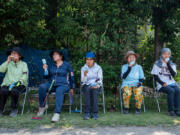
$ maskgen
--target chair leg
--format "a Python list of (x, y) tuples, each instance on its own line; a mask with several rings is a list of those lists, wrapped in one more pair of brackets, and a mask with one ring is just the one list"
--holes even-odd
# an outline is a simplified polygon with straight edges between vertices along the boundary
[(80, 89), (80, 112), (82, 115), (82, 93)]
[(104, 90), (102, 93), (103, 105), (103, 111), (105, 115), (106, 112), (105, 104), (104, 95)]
[(158, 112), (160, 112), (161, 111), (159, 101), (157, 96), (156, 99), (156, 100), (158, 108)]
[[(48, 103), (49, 105), (49, 96), (47, 96), (46, 107), (48, 106), (49, 108)], [(46, 110), (46, 116), (48, 113), (48, 107)]]
[(145, 103), (143, 98), (143, 104), (144, 114), (146, 112)]
[(24, 109), (26, 101), (28, 89), (26, 87), (26, 92), (25, 92), (23, 104), (21, 114), (22, 116), (24, 113)]
[(123, 113), (123, 107), (122, 94), (121, 88), (119, 86), (119, 100), (121, 109), (121, 113)]
[(71, 114), (71, 107), (73, 106), (69, 105), (69, 114)]
[(156, 90), (154, 94), (154, 95), (157, 105), (158, 112), (160, 112), (160, 106), (158, 98), (158, 95), (156, 94), (158, 94)]

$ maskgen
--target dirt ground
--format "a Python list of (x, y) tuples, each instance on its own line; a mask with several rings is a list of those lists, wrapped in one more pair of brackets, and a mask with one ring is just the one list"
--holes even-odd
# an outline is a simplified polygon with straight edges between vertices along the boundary
[(180, 135), (180, 126), (172, 127), (134, 127), (136, 126), (130, 127), (126, 127), (120, 126), (122, 127), (105, 127), (87, 128), (63, 128), (59, 129), (44, 127), (37, 129), (30, 131), (32, 130), (20, 129), (22, 130), (8, 129), (0, 129), (0, 135), (39, 135)]

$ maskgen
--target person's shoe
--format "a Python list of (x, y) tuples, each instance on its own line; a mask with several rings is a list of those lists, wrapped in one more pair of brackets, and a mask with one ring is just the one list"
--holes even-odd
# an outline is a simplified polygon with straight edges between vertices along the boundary
[(175, 117), (176, 115), (174, 111), (169, 111), (168, 114), (170, 116)]
[(180, 116), (180, 111), (176, 111), (175, 114), (178, 116)]
[(100, 117), (98, 117), (98, 113), (94, 113), (93, 112), (92, 119), (96, 120)]
[(10, 114), (9, 116), (12, 117), (16, 117), (18, 113), (18, 110), (17, 109), (13, 109)]
[(0, 117), (4, 116), (3, 115), (3, 111), (0, 110)]
[(141, 109), (137, 109), (136, 107), (135, 115), (136, 113), (137, 115), (141, 113)]
[(124, 114), (129, 114), (129, 109), (128, 108), (124, 108), (123, 111)]
[(54, 113), (54, 114), (51, 121), (54, 122), (58, 122), (60, 118), (60, 114), (58, 113)]
[(45, 107), (40, 107), (38, 112), (37, 115), (39, 117), (43, 115), (48, 108), (47, 106)]
[(90, 118), (90, 113), (85, 113), (84, 118), (84, 120), (89, 120)]

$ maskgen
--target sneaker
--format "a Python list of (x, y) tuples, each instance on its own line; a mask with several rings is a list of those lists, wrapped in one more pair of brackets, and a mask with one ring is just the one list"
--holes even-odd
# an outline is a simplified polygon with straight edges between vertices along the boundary
[(95, 120), (99, 119), (98, 118), (98, 113), (93, 113), (92, 118)]
[(18, 110), (17, 109), (13, 109), (10, 114), (9, 116), (12, 117), (16, 117), (18, 113)]
[(180, 111), (176, 111), (175, 114), (178, 116), (180, 116)]
[(135, 114), (140, 114), (141, 113), (141, 109), (136, 109)]
[(124, 114), (128, 114), (129, 113), (129, 109), (128, 108), (124, 108), (123, 111)]
[(4, 116), (3, 115), (3, 111), (0, 110), (0, 117)]
[(90, 113), (85, 113), (84, 118), (84, 120), (89, 120), (90, 118)]
[(170, 116), (175, 117), (176, 115), (177, 114), (173, 111), (169, 111), (168, 114)]
[(48, 108), (47, 106), (45, 107), (40, 107), (38, 112), (37, 115), (39, 117), (43, 115)]
[(58, 113), (54, 113), (54, 114), (51, 121), (54, 122), (58, 122), (60, 118), (60, 114)]

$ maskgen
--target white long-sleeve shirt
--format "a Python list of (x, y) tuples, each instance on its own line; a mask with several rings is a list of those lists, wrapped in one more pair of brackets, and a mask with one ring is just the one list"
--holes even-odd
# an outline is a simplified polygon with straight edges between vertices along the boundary
[[(86, 63), (81, 69), (81, 82), (84, 84), (88, 85), (95, 84), (99, 84), (101, 87), (103, 84), (103, 74), (102, 69), (96, 62), (93, 67), (89, 68)], [(87, 75), (85, 77), (84, 75), (84, 71), (88, 71)]]

